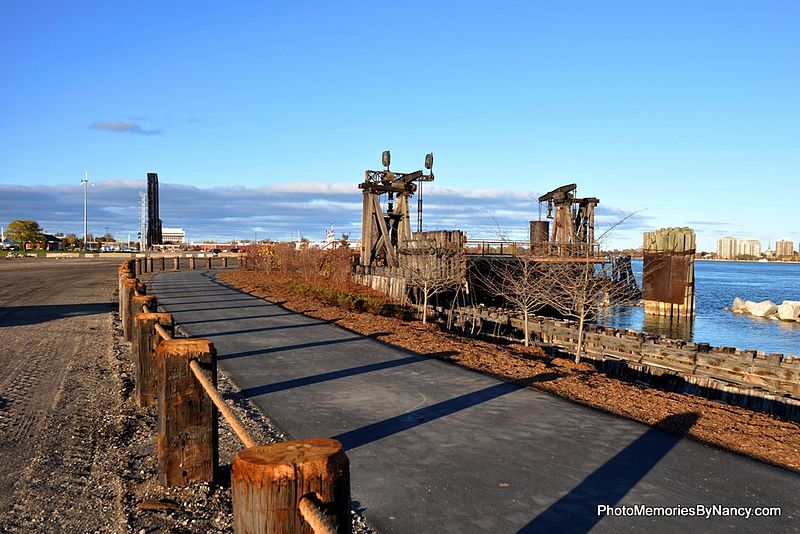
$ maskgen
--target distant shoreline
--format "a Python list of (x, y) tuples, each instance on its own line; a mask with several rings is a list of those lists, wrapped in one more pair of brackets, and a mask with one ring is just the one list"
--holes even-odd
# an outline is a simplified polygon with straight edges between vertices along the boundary
[(758, 260), (747, 260), (725, 259), (696, 258), (696, 261), (706, 261), (723, 262), (746, 263), (758, 263), (769, 264), (773, 263), (792, 264), (800, 264), (800, 261), (774, 260), (769, 260), (765, 262)]

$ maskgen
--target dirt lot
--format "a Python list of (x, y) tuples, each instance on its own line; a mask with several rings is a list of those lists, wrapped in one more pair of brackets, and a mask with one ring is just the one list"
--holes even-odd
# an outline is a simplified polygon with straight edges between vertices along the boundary
[[(111, 532), (144, 534), (153, 532), (218, 533), (234, 531), (230, 495), (229, 466), (241, 444), (226, 424), (219, 427), (221, 469), (217, 482), (167, 489), (156, 483), (155, 410), (138, 410), (133, 401), (133, 365), (129, 344), (122, 342), (115, 292), (119, 260), (64, 260), (24, 258), (0, 260), (0, 467), (0, 532), (49, 532), (56, 533)], [(257, 442), (264, 444), (284, 439), (261, 412), (253, 406), (229, 378), (220, 372), (217, 384), (223, 397)], [(354, 533), (365, 534), (374, 532), (361, 516), (353, 514)]]
[(518, 382), (605, 411), (653, 426), (672, 415), (695, 412), (699, 418), (689, 432), (689, 438), (792, 470), (800, 472), (800, 424), (779, 419), (768, 415), (690, 395), (661, 391), (642, 384), (627, 382), (606, 376), (589, 364), (576, 364), (569, 359), (549, 357), (538, 347), (527, 348), (518, 343), (505, 345), (449, 334), (434, 325), (351, 311), (322, 304), (316, 300), (299, 295), (267, 273), (254, 271), (230, 271), (220, 274), (219, 278), (249, 293), (277, 302), (290, 309), (325, 320), (334, 320), (339, 326), (415, 352), (443, 359), (505, 380)]

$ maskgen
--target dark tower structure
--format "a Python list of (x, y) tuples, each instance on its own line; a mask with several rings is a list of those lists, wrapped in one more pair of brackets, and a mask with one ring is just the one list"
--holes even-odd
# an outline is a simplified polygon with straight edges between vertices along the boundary
[(155, 245), (162, 244), (162, 228), (161, 221), (159, 217), (159, 204), (158, 175), (155, 173), (148, 173), (147, 178), (148, 220), (147, 231), (146, 248), (150, 248)]

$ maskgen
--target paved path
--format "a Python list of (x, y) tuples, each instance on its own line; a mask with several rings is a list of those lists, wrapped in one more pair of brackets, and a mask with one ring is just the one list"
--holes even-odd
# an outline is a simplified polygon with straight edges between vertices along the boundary
[[(213, 338), (222, 367), (280, 429), (294, 437), (329, 436), (342, 440), (351, 462), (351, 494), (382, 533), (501, 533), (524, 532), (713, 531), (776, 532), (797, 530), (800, 476), (528, 389), (502, 382), (441, 361), (422, 357), (247, 295), (214, 280), (212, 271), (159, 274), (152, 283), (160, 304), (193, 336)], [(744, 519), (735, 517), (598, 517), (597, 505), (627, 506), (641, 504), (653, 507), (716, 505), (727, 507), (781, 507), (782, 517)], [(691, 427), (693, 414), (687, 414), (680, 419)]]

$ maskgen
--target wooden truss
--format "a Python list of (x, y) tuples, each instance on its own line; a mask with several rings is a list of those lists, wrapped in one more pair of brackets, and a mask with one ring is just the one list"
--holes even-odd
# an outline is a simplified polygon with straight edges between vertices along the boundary
[[(415, 181), (429, 181), (428, 176), (419, 171), (408, 173), (396, 173), (388, 170), (382, 171), (366, 170), (365, 181), (358, 186), (363, 192), (362, 228), (361, 254), (360, 259), (361, 265), (380, 265), (398, 267), (397, 244), (412, 237), (409, 212), (409, 200), (417, 188)], [(385, 214), (381, 207), (381, 196), (385, 193), (388, 197), (388, 208)]]

